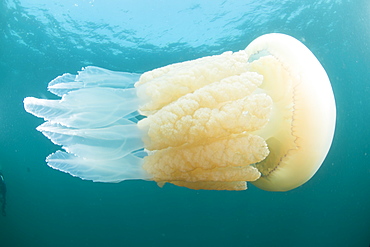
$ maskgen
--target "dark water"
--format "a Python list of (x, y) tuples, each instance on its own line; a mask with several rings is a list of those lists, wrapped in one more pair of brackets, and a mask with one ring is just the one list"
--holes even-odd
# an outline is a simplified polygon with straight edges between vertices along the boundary
[[(199, 1), (142, 0), (132, 1), (109, 0), (105, 1), (64, 0), (59, 2), (46, 0), (1, 0), (0, 17), (0, 165), (8, 186), (7, 217), (0, 216), (0, 246), (54, 246), (304, 246), (369, 246), (370, 242), (370, 61), (370, 2), (366, 0), (349, 1), (335, 0), (290, 1), (260, 0), (236, 1), (227, 0)], [(168, 64), (219, 53), (229, 50), (236, 51), (242, 49), (256, 37), (269, 32), (282, 32), (296, 37), (312, 50), (324, 66), (331, 80), (337, 103), (337, 127), (332, 147), (321, 169), (307, 184), (292, 191), (282, 193), (266, 192), (251, 186), (247, 191), (237, 192), (195, 191), (169, 185), (159, 189), (154, 182), (130, 181), (114, 184), (95, 183), (78, 179), (46, 167), (44, 158), (58, 148), (36, 131), (35, 127), (43, 121), (24, 112), (22, 100), (25, 96), (52, 97), (46, 90), (47, 83), (56, 76), (66, 72), (74, 73), (83, 66), (94, 65), (120, 71), (142, 72)]]

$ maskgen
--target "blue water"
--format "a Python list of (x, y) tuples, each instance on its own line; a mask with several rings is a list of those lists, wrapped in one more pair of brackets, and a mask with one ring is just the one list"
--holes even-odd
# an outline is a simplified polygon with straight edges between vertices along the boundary
[[(305, 1), (247, 0), (243, 1), (221, 0), (204, 1), (131, 0), (65, 0), (61, 1), (39, 0), (2, 0), (0, 4), (0, 166), (7, 183), (7, 217), (0, 216), (0, 247), (35, 246), (232, 246), (282, 246), (286, 247), (335, 246), (369, 246), (370, 242), (370, 110), (370, 0), (315, 0)], [(116, 184), (95, 183), (81, 180), (49, 168), (45, 163), (45, 157), (59, 148), (34, 129), (44, 121), (24, 112), (22, 100), (27, 96), (53, 98), (45, 89), (50, 80), (65, 72), (74, 73), (84, 66), (93, 65), (115, 70), (139, 73), (172, 63), (244, 48), (256, 37), (269, 32), (281, 32), (294, 36), (311, 49), (324, 66), (331, 80), (337, 103), (337, 127), (332, 147), (322, 167), (307, 184), (288, 192), (266, 192), (253, 187), (241, 192), (196, 191), (170, 185), (160, 188), (153, 182), (129, 181)]]

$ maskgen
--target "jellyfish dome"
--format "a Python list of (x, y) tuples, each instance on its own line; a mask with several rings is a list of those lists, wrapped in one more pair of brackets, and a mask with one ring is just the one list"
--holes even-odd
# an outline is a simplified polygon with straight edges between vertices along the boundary
[(302, 185), (316, 173), (328, 153), (334, 134), (336, 114), (335, 101), (328, 76), (318, 60), (301, 42), (287, 35), (274, 33), (261, 36), (252, 42), (246, 49), (169, 65), (141, 74), (117, 72), (91, 66), (85, 68), (76, 75), (64, 74), (49, 83), (48, 90), (62, 99), (51, 100), (28, 97), (23, 100), (26, 111), (46, 120), (36, 129), (65, 150), (50, 154), (46, 160), (50, 167), (84, 179), (100, 182), (118, 182), (130, 179), (140, 179), (156, 181), (160, 186), (169, 183), (193, 189), (222, 190), (246, 190), (248, 180), (261, 189), (275, 191), (287, 191)]

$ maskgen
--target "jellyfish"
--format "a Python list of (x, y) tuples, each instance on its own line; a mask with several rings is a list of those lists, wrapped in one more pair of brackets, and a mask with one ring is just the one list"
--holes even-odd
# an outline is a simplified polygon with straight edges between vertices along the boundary
[(160, 187), (167, 183), (192, 189), (219, 190), (246, 190), (248, 181), (262, 190), (277, 191), (288, 191), (305, 183), (314, 175), (324, 161), (333, 140), (336, 117), (335, 101), (329, 79), (322, 65), (308, 48), (293, 37), (283, 34), (273, 33), (261, 36), (250, 43), (245, 50), (224, 53), (169, 65), (140, 74), (114, 71), (92, 66), (86, 67), (76, 75), (64, 74), (51, 81), (48, 86), (48, 91), (62, 98), (57, 100), (41, 99), (30, 97), (24, 98), (24, 106), (26, 111), (46, 121), (36, 128), (53, 142), (63, 148), (46, 157), (47, 164), (53, 168), (83, 179), (98, 182), (118, 182), (131, 179), (155, 181)]

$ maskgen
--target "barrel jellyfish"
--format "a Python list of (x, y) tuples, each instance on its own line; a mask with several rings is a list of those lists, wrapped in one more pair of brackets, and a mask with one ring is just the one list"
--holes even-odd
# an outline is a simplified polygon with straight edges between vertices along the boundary
[(219, 190), (246, 190), (248, 181), (261, 189), (273, 191), (287, 191), (302, 185), (314, 175), (324, 161), (333, 140), (336, 117), (335, 100), (327, 74), (313, 53), (299, 41), (287, 35), (274, 33), (261, 36), (249, 44), (246, 49), (236, 52), (225, 52), (221, 54), (169, 65), (141, 74), (117, 72), (91, 66), (85, 68), (76, 75), (66, 74), (58, 77), (49, 83), (48, 90), (62, 99), (58, 100), (39, 99), (31, 97), (24, 98), (24, 106), (26, 111), (46, 121), (36, 128), (54, 143), (61, 146), (64, 151), (57, 151), (46, 158), (47, 164), (53, 168), (87, 180), (99, 182), (118, 182), (130, 179), (154, 180), (160, 187), (167, 183), (192, 189)]

